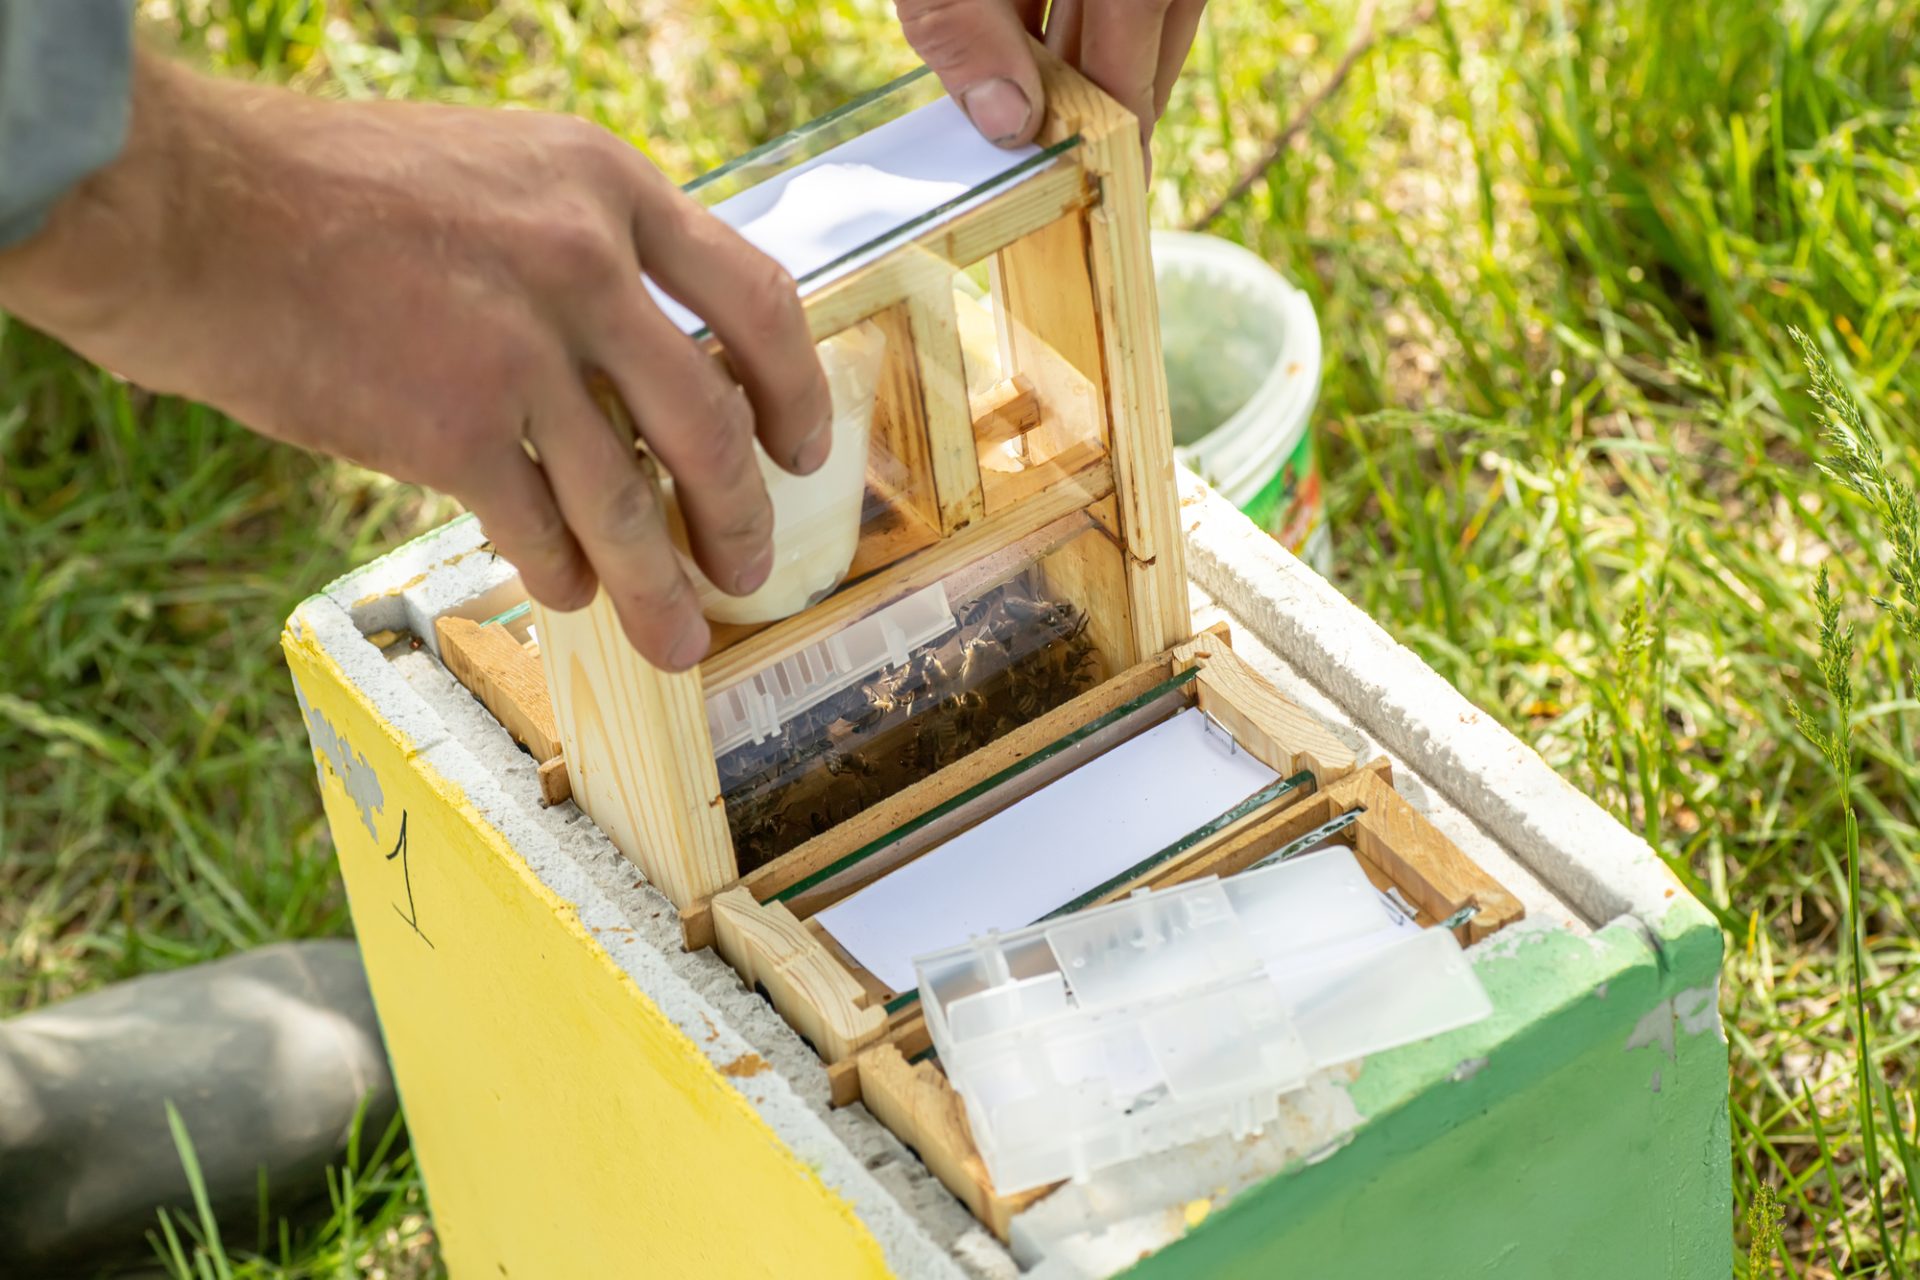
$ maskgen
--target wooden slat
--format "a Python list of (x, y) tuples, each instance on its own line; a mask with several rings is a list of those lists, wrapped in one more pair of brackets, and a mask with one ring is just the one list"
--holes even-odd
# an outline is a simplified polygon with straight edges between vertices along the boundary
[(993, 261), (993, 295), (1002, 369), (1031, 380), (1048, 430), (1034, 432), (1029, 443), (1035, 450), (1051, 454), (1083, 438), (1105, 447), (1109, 440), (1104, 358), (1100, 343), (1101, 319), (1094, 306), (1085, 215), (1076, 214), (1043, 227), (1004, 248)]
[(977, 444), (983, 446), (999, 444), (1031, 432), (1040, 425), (1041, 414), (1037, 394), (1031, 381), (1025, 374), (1017, 374), (996, 384), (986, 392), (970, 401), (973, 434)]
[(538, 779), (543, 805), (550, 807), (563, 803), (572, 797), (571, 784), (564, 755), (559, 755), (542, 763), (538, 770)]
[(954, 270), (982, 261), (1016, 239), (1086, 206), (1090, 197), (1085, 173), (1070, 154), (1041, 169), (1021, 177), (1012, 187), (976, 207), (894, 249), (881, 258), (811, 292), (803, 300), (813, 338), (821, 340), (908, 297), (942, 287), (950, 288)]
[(986, 515), (953, 292), (949, 281), (937, 289), (910, 296), (875, 318), (888, 340), (886, 371), (880, 387), (874, 427), (880, 442), (907, 466), (910, 499), (926, 520), (946, 536)]
[(565, 614), (533, 605), (548, 693), (562, 740), (573, 798), (609, 838), (679, 908), (710, 895), (735, 878), (737, 870), (721, 798), (698, 672), (671, 674), (657, 670), (633, 649), (604, 590), (587, 609)]
[(860, 1097), (870, 1111), (916, 1153), (931, 1172), (1004, 1242), (1008, 1238), (1011, 1218), (1054, 1190), (1050, 1185), (1007, 1196), (996, 1193), (968, 1126), (964, 1105), (942, 1071), (930, 1062), (910, 1063), (893, 1044), (880, 1044), (862, 1052), (856, 1059)]
[(1137, 652), (1154, 653), (1189, 637), (1192, 629), (1155, 286), (1150, 247), (1143, 158), (1136, 119), (1067, 65), (1041, 50), (1038, 55), (1050, 114), (1041, 134), (1044, 141), (1076, 132), (1083, 138), (1076, 154), (1099, 188), (1099, 203), (1086, 214), (1088, 272), (1098, 313), (1111, 446), (1128, 566)]
[(1466, 944), (1476, 942), (1524, 917), (1523, 904), (1428, 821), (1383, 780), (1366, 774), (1357, 800), (1368, 810), (1353, 828), (1356, 853), (1383, 869), (1411, 902), (1438, 921), (1472, 904), (1479, 911), (1461, 927)]
[(1118, 545), (1103, 528), (1092, 528), (1054, 553), (1041, 568), (1051, 594), (1070, 600), (1085, 612), (1089, 638), (1108, 671), (1123, 670), (1137, 661), (1124, 557)]
[(709, 657), (700, 669), (700, 678), (708, 694), (723, 690), (749, 675), (841, 630), (848, 624), (906, 596), (950, 577), (975, 561), (1013, 546), (1113, 491), (1111, 474), (1104, 461), (1096, 460), (1087, 469), (1057, 479), (1048, 488), (1016, 508), (977, 523), (896, 564), (888, 572), (851, 584), (803, 613), (770, 626)]
[(538, 658), (527, 651), (503, 626), (487, 626), (467, 618), (444, 616), (434, 622), (443, 664), (494, 716), (540, 763), (561, 756), (563, 748)]
[(1322, 787), (1354, 771), (1356, 753), (1315, 716), (1282, 695), (1229, 648), (1204, 636), (1173, 649), (1177, 666), (1200, 666), (1200, 705), (1232, 732), (1237, 740), (1274, 769), (1286, 774), (1302, 769), (1311, 770)]
[(825, 1061), (842, 1061), (879, 1038), (885, 1029), (886, 1015), (819, 940), (780, 903), (762, 905), (738, 887), (715, 896), (712, 906), (717, 948), (750, 986), (762, 987), (785, 1019), (806, 1037)]

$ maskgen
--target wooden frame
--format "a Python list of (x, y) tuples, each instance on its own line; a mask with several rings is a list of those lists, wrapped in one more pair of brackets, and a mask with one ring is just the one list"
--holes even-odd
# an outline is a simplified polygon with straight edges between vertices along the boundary
[[(1068, 69), (1047, 62), (1051, 117), (1041, 140), (1080, 139), (1055, 165), (812, 295), (806, 307), (816, 337), (874, 317), (893, 349), (877, 403), (875, 433), (909, 473), (890, 526), (862, 545), (848, 583), (805, 612), (763, 627), (716, 628), (716, 649), (696, 673), (659, 673), (629, 648), (605, 596), (575, 615), (535, 609), (540, 645), (519, 645), (504, 630), (450, 617), (436, 623), (444, 662), (539, 761), (543, 796), (574, 799), (679, 909), (688, 948), (712, 946), (804, 1036), (825, 1063), (835, 1106), (861, 1099), (1002, 1239), (1013, 1214), (1051, 1189), (999, 1196), (972, 1141), (962, 1104), (936, 1062), (920, 1007), (863, 970), (813, 918), (816, 912), (1077, 764), (1078, 755), (1049, 749), (1080, 730), (1110, 736), (1136, 732), (1166, 709), (1150, 699), (1190, 700), (1281, 775), (1311, 774), (1313, 787), (1284, 794), (1100, 893), (1089, 906), (1136, 891), (1238, 872), (1342, 815), (1359, 813), (1333, 837), (1353, 847), (1369, 876), (1434, 924), (1475, 908), (1456, 928), (1463, 943), (1477, 941), (1522, 917), (1521, 904), (1396, 793), (1386, 759), (1358, 767), (1353, 748), (1234, 654), (1224, 629), (1192, 635), (1134, 121)], [(742, 875), (735, 854), (705, 715), (705, 699), (933, 583), (990, 584), (1011, 565), (1032, 565), (1050, 591), (1077, 603), (1110, 677)], [(968, 397), (951, 286), (954, 265), (991, 258), (1005, 378), (982, 396)], [(1057, 464), (1029, 475), (985, 470), (979, 448), (1023, 436), (1055, 447)], [(893, 832), (926, 820), (913, 839), (886, 843)], [(1104, 750), (1094, 735), (1070, 751)]]
[[(715, 649), (698, 672), (661, 673), (630, 649), (604, 592), (586, 609), (567, 615), (535, 606), (542, 661), (573, 798), (680, 909), (693, 909), (739, 877), (711, 747), (703, 699), (918, 589), (1046, 533), (1082, 534), (1091, 509), (1118, 551), (1113, 568), (1059, 569), (1088, 600), (1098, 643), (1122, 665), (1165, 650), (1191, 634), (1137, 127), (1133, 117), (1065, 65), (1047, 57), (1043, 70), (1050, 105), (1041, 143), (1075, 141), (1053, 163), (806, 297), (806, 315), (817, 339), (872, 317), (888, 333), (890, 352), (876, 415), (876, 437), (908, 469), (907, 502), (936, 541), (908, 538), (898, 559), (867, 558), (867, 574), (796, 617), (763, 627), (717, 629)], [(992, 258), (1006, 352), (1006, 388), (976, 407), (967, 396), (951, 284), (957, 268)], [(982, 431), (997, 440), (1030, 421), (1029, 433), (1053, 432), (1064, 451), (1049, 467), (1011, 475), (983, 475), (977, 455)]]

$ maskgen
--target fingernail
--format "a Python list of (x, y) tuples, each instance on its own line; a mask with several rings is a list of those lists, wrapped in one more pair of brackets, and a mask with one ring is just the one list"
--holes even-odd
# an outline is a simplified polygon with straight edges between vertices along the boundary
[(745, 568), (738, 572), (735, 576), (732, 594), (738, 596), (745, 596), (758, 589), (769, 577), (773, 563), (773, 549), (769, 545)]
[(1032, 116), (1032, 105), (1021, 87), (1009, 79), (997, 78), (973, 85), (961, 95), (961, 105), (980, 133), (994, 143), (1004, 145), (1014, 141), (1024, 133)]
[(675, 671), (683, 671), (694, 667), (706, 654), (710, 641), (710, 631), (703, 617), (695, 613), (683, 627), (669, 654), (669, 664)]
[(818, 470), (826, 461), (832, 445), (831, 422), (822, 422), (794, 453), (791, 471), (804, 476)]

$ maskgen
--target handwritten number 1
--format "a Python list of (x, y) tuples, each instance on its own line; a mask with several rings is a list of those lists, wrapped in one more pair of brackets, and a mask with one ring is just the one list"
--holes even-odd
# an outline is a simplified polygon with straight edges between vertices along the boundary
[(403, 912), (397, 903), (393, 904), (395, 911), (432, 950), (434, 945), (419, 925), (411, 885), (408, 846), (408, 814), (403, 811), (398, 839), (394, 848), (384, 857), (388, 862), (398, 858), (401, 863), (407, 898), (407, 908)]

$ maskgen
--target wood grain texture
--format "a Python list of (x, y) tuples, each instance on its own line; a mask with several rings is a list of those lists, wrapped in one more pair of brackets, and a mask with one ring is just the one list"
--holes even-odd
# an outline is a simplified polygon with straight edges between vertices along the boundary
[(910, 479), (910, 501), (945, 536), (986, 515), (953, 291), (949, 282), (928, 293), (912, 295), (875, 317), (888, 342), (887, 362), (876, 405), (875, 435), (906, 464)]
[(542, 763), (538, 770), (538, 782), (544, 807), (551, 807), (565, 802), (572, 797), (571, 783), (564, 755), (559, 755)]
[(1098, 189), (1098, 203), (1085, 216), (1088, 274), (1097, 311), (1111, 446), (1128, 567), (1137, 652), (1155, 653), (1192, 635), (1183, 537), (1179, 522), (1170, 415), (1160, 340), (1157, 295), (1151, 257), (1143, 155), (1135, 118), (1060, 60), (1038, 51), (1049, 114), (1042, 131), (1043, 141), (1079, 134), (1081, 142), (1075, 153)]
[(1095, 526), (1056, 551), (1043, 562), (1041, 571), (1050, 593), (1078, 604), (1087, 617), (1087, 634), (1107, 671), (1122, 671), (1137, 661), (1124, 554), (1116, 541), (1104, 529)]
[(1046, 428), (1031, 435), (1029, 445), (1039, 456), (1050, 456), (1082, 440), (1108, 446), (1107, 397), (1101, 331), (1090, 274), (1085, 213), (1079, 212), (1027, 234), (998, 253), (992, 261), (992, 293), (1002, 369), (1032, 382)]
[(996, 1192), (971, 1134), (962, 1101), (940, 1069), (930, 1062), (909, 1063), (893, 1044), (878, 1044), (857, 1057), (860, 1099), (875, 1116), (918, 1154), (925, 1166), (1004, 1242), (1008, 1237), (1012, 1217), (1054, 1190), (1050, 1185), (1005, 1197)]
[(999, 382), (981, 395), (971, 399), (969, 408), (973, 421), (974, 438), (978, 445), (985, 446), (1000, 444), (1033, 431), (1040, 423), (1040, 409), (1037, 394), (1030, 379), (1021, 373)]
[(1174, 649), (1174, 660), (1182, 669), (1193, 664), (1201, 667), (1199, 704), (1235, 734), (1236, 739), (1271, 767), (1286, 775), (1307, 768), (1322, 787), (1353, 772), (1356, 762), (1355, 752), (1318, 718), (1285, 697), (1228, 647), (1204, 636)]
[(879, 1038), (885, 1029), (886, 1013), (811, 932), (780, 903), (761, 905), (744, 889), (736, 888), (714, 896), (712, 907), (717, 950), (738, 971), (749, 986), (762, 988), (783, 1017), (812, 1044), (825, 1062), (842, 1061)]
[(627, 641), (609, 597), (602, 590), (587, 609), (565, 614), (533, 605), (547, 687), (563, 746), (573, 798), (604, 832), (678, 908), (710, 895), (737, 876), (736, 865), (723, 807), (698, 672), (663, 673), (644, 660)]
[(1357, 800), (1368, 810), (1352, 829), (1355, 852), (1384, 871), (1412, 903), (1437, 922), (1470, 905), (1479, 907), (1478, 912), (1460, 928), (1463, 943), (1472, 944), (1525, 917), (1523, 904), (1420, 814), (1383, 779), (1363, 773)]
[(487, 708), (515, 740), (527, 748), (537, 761), (545, 762), (561, 755), (563, 748), (538, 658), (531, 653), (502, 626), (487, 626), (470, 619), (443, 615), (434, 622), (442, 661), (448, 671)]

